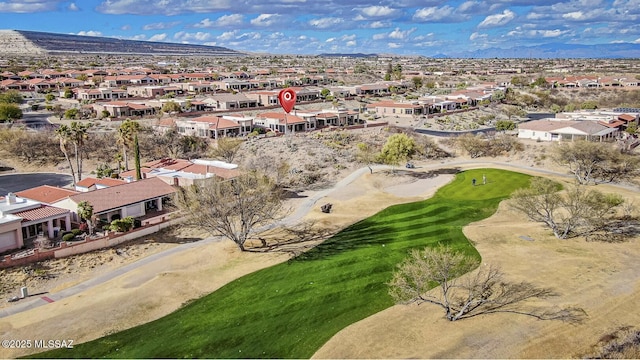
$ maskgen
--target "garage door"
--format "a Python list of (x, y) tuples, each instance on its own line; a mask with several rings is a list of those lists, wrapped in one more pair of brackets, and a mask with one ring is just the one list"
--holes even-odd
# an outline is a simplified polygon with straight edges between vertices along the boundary
[(13, 230), (12, 231), (5, 233), (0, 234), (0, 252), (8, 250), (15, 248), (16, 244), (16, 232), (17, 231)]

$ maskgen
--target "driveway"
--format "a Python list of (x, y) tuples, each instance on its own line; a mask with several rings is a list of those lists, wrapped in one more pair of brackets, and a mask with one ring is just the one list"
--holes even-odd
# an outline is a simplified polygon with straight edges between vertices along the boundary
[(12, 173), (14, 174), (0, 175), (0, 196), (5, 195), (10, 192), (16, 192), (43, 185), (48, 185), (62, 187), (72, 184), (72, 177), (66, 174), (52, 173), (31, 173), (26, 174), (17, 173), (19, 174)]

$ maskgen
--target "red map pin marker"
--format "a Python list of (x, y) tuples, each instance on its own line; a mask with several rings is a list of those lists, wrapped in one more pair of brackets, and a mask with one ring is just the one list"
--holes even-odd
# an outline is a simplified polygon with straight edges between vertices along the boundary
[(295, 91), (290, 88), (287, 88), (280, 91), (278, 97), (281, 106), (287, 114), (288, 113), (293, 109), (293, 107), (296, 102), (296, 95)]

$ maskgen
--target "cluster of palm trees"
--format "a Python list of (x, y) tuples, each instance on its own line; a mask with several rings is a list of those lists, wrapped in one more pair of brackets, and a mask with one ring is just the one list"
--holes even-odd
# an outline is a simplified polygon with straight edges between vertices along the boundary
[[(92, 124), (73, 121), (69, 125), (63, 124), (55, 131), (60, 143), (60, 148), (68, 164), (73, 180), (74, 185), (82, 179), (83, 165), (84, 156), (86, 151), (85, 144), (88, 137), (87, 133)], [(132, 148), (137, 142), (137, 134), (141, 129), (141, 125), (137, 122), (127, 119), (118, 127), (117, 140), (118, 145), (122, 146), (122, 152), (115, 157), (119, 163), (123, 159), (125, 172), (129, 170), (128, 156)], [(136, 163), (139, 164), (139, 151), (136, 151)], [(74, 168), (71, 154), (76, 163)]]

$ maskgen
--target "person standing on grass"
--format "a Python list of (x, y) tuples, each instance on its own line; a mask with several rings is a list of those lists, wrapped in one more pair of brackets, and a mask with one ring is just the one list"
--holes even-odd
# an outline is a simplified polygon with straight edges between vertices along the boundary
[(484, 173), (483, 175), (483, 185), (487, 184), (486, 183), (486, 177)]
[(474, 177), (472, 180), (472, 185), (475, 186), (476, 184), (476, 180)]

